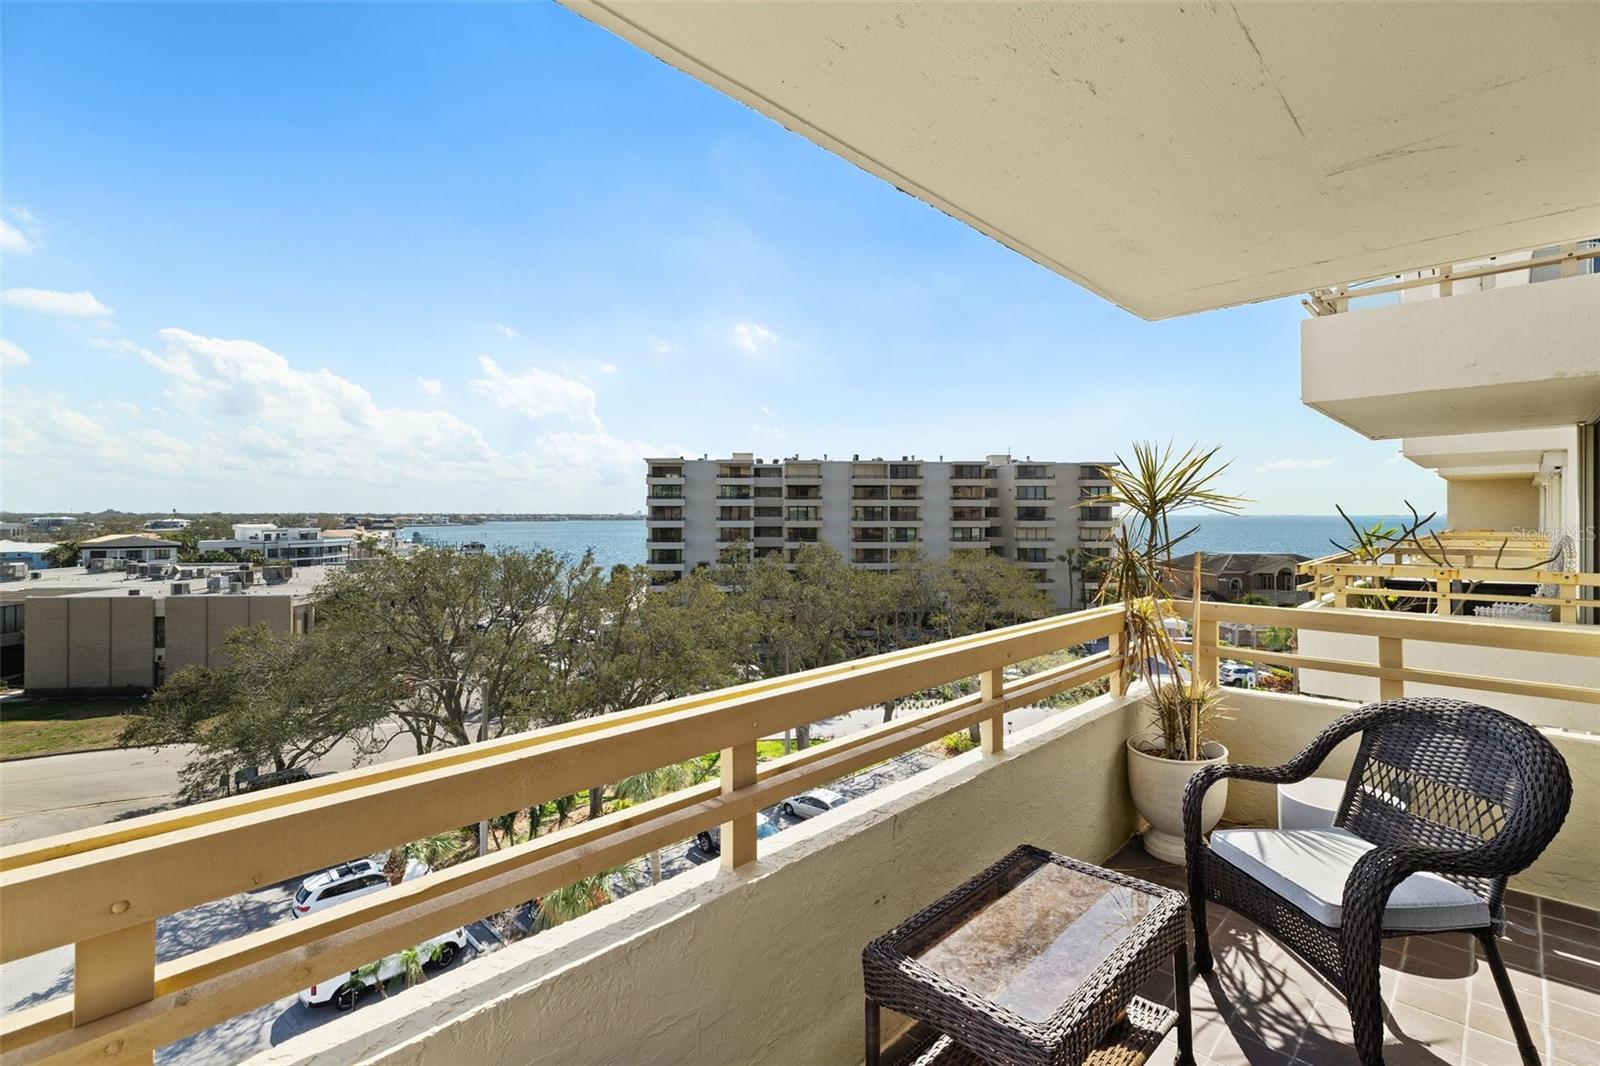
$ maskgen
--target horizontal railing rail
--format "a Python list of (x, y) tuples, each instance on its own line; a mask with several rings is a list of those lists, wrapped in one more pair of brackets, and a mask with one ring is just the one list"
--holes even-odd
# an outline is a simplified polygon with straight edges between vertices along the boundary
[[(1392, 598), (1430, 601), (1433, 613), (1450, 615), (1461, 605), (1464, 612), (1480, 604), (1503, 603), (1547, 607), (1553, 621), (1577, 623), (1579, 610), (1595, 602), (1586, 598), (1585, 589), (1600, 588), (1600, 574), (1555, 569), (1478, 566), (1441, 566), (1431, 563), (1325, 563), (1299, 567), (1305, 580), (1299, 587), (1315, 600), (1324, 600), (1336, 607), (1372, 606), (1371, 600)], [(1555, 586), (1555, 595), (1515, 594), (1487, 586)]]
[[(6, 1016), (0, 1030), (3, 1062), (149, 1062), (153, 1049), (439, 934), (720, 824), (724, 866), (741, 866), (756, 859), (756, 814), (761, 808), (976, 724), (987, 754), (1004, 750), (1004, 714), (1105, 676), (1122, 691), (1122, 608), (1112, 605), (704, 694), (69, 834), (0, 851), (0, 962), (69, 944), (75, 945), (74, 993)], [(717, 750), (723, 780), (673, 793), (314, 914), (155, 965), (155, 920), (170, 913), (581, 790), (599, 780), (614, 780)], [(977, 675), (980, 692), (758, 766), (756, 740), (814, 721)], [(1104, 638), (1109, 649), (1008, 683), (1006, 666)]]
[(1594, 247), (1592, 240), (1565, 242), (1554, 253), (1521, 260), (1506, 259), (1471, 268), (1448, 264), (1432, 267), (1432, 275), (1419, 272), (1419, 277), (1385, 276), (1396, 280), (1373, 279), (1367, 282), (1351, 283), (1314, 291), (1301, 303), (1315, 318), (1348, 312), (1350, 300), (1399, 292), (1412, 289), (1438, 286), (1441, 298), (1453, 295), (1453, 283), (1537, 268), (1558, 267), (1559, 277), (1577, 276), (1581, 263), (1600, 258), (1600, 247)]
[[(1566, 655), (1600, 660), (1600, 627), (1567, 625), (1335, 608), (1317, 610), (1210, 602), (1200, 604), (1198, 629), (1191, 639), (1177, 642), (1180, 649), (1194, 654), (1197, 676), (1216, 683), (1221, 658), (1288, 668), (1310, 669), (1379, 679), (1381, 699), (1401, 698), (1411, 683), (1530, 696), (1600, 705), (1600, 687), (1406, 667), (1404, 649), (1407, 641)], [(1290, 651), (1275, 651), (1220, 643), (1221, 623), (1377, 637), (1377, 662), (1317, 657)]]

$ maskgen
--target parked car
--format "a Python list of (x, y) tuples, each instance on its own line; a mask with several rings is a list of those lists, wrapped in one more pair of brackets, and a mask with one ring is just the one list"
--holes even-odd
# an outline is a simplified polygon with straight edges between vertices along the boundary
[(826, 788), (818, 788), (797, 795), (782, 803), (780, 808), (784, 814), (794, 818), (807, 819), (826, 812), (846, 802), (847, 797), (840, 793)]
[[(710, 855), (720, 855), (720, 826), (715, 826), (697, 834), (694, 841), (701, 851)], [(766, 839), (779, 831), (780, 826), (763, 812), (757, 812), (757, 839)]]
[[(299, 1001), (310, 1008), (330, 1002), (340, 1011), (350, 1010), (365, 992), (404, 973), (406, 968), (405, 953), (401, 952), (384, 957), (373, 967), (367, 967), (317, 983), (297, 994)], [(459, 928), (417, 945), (415, 950), (424, 967), (442, 969), (449, 966), (460, 951), (470, 944), (465, 928)]]
[(1224, 686), (1255, 688), (1258, 683), (1258, 674), (1254, 667), (1239, 662), (1221, 662), (1218, 667), (1220, 684)]
[[(295, 896), (292, 915), (298, 919), (339, 902), (357, 898), (380, 890), (389, 884), (380, 861), (368, 858), (346, 863), (313, 875), (303, 881)], [(409, 859), (402, 880), (409, 881), (430, 872), (430, 867), (419, 859)]]

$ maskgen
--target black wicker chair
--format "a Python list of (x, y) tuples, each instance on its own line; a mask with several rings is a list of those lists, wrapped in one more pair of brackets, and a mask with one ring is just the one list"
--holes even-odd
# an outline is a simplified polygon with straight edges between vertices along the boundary
[[(1507, 877), (1529, 866), (1559, 831), (1570, 807), (1572, 787), (1566, 762), (1537, 729), (1497, 710), (1446, 699), (1408, 698), (1368, 705), (1338, 719), (1287, 764), (1274, 768), (1216, 764), (1199, 770), (1188, 784), (1184, 801), (1188, 880), (1198, 973), (1212, 968), (1205, 909), (1208, 899), (1252, 919), (1327, 978), (1348, 1000), (1356, 1049), (1364, 1066), (1383, 1063), (1383, 1014), (1379, 978), (1381, 943), (1387, 937), (1453, 931), (1471, 932), (1481, 943), (1526, 1064), (1540, 1061), (1495, 942), (1504, 925), (1503, 896)], [(1316, 837), (1256, 830), (1248, 839), (1283, 848), (1330, 842), (1356, 857), (1338, 898), (1321, 907), (1303, 905), (1308, 897), (1263, 884), (1279, 876), (1270, 866), (1251, 873), (1249, 862), (1230, 861), (1217, 852), (1233, 840), (1217, 833), (1209, 846), (1200, 834), (1201, 801), (1212, 784), (1227, 777), (1282, 785), (1308, 778), (1340, 742), (1359, 732), (1363, 736), (1333, 825)], [(1413, 874), (1423, 875), (1403, 892), (1453, 893), (1466, 899), (1441, 915), (1435, 909), (1426, 928), (1411, 927), (1391, 909), (1391, 894)], [(1445, 924), (1459, 916), (1466, 924)]]

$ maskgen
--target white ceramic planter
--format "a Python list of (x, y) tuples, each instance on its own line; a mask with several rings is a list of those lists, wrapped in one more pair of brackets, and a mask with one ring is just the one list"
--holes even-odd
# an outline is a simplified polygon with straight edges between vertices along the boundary
[[(1203, 759), (1195, 761), (1166, 759), (1141, 751), (1138, 742), (1156, 743), (1154, 734), (1139, 734), (1127, 741), (1127, 759), (1130, 788), (1136, 808), (1150, 825), (1144, 836), (1144, 846), (1152, 856), (1181, 866), (1185, 861), (1184, 831), (1182, 806), (1185, 787), (1195, 772), (1203, 766), (1226, 761), (1229, 752), (1222, 744), (1213, 741), (1202, 745)], [(1221, 819), (1226, 803), (1228, 780), (1223, 778), (1209, 790), (1202, 808), (1202, 833), (1209, 833)]]

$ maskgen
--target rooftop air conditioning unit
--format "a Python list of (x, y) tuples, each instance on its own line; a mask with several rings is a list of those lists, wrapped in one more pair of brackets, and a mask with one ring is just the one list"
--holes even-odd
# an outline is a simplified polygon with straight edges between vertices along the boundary
[(137, 596), (141, 595), (141, 590), (137, 589), (130, 589), (126, 592), (130, 596)]
[(207, 579), (207, 590), (211, 592), (220, 592), (225, 590), (224, 579), (219, 575), (213, 575)]
[(190, 588), (189, 583), (181, 581), (171, 582), (169, 591), (171, 595), (182, 595), (190, 592)]

